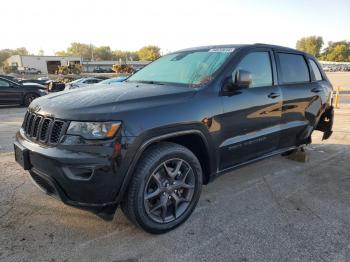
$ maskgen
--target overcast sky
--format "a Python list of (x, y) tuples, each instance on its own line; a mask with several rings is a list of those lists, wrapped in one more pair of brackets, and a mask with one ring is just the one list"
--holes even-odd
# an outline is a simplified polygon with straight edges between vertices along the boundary
[(304, 36), (315, 35), (322, 36), (326, 42), (332, 40), (350, 40), (350, 0), (246, 0), (242, 1), (228, 0), (201, 1), (179, 0), (168, 1), (160, 0), (101, 0), (97, 1), (81, 0), (1, 0), (0, 23), (1, 27), (0, 49), (7, 48), (26, 47), (32, 53), (36, 54), (39, 49), (43, 49), (46, 55), (51, 55), (55, 52), (66, 48), (73, 41), (93, 44), (97, 46), (102, 45), (109, 45), (112, 49), (131, 50), (136, 50), (145, 45), (150, 44), (157, 45), (162, 48), (163, 53), (187, 47), (212, 44), (247, 43), (270, 43), (292, 47), (295, 47), (296, 40)]

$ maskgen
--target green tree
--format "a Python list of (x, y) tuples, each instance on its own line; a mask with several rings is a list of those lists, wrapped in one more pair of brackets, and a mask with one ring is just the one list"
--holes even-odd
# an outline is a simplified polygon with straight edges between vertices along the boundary
[(55, 54), (57, 56), (67, 56), (68, 55), (66, 51), (62, 50), (60, 51), (56, 51)]
[(138, 52), (139, 59), (143, 61), (151, 61), (155, 60), (160, 57), (160, 48), (156, 46), (151, 45), (147, 45), (149, 46), (142, 47)]
[(93, 58), (94, 54), (94, 46), (92, 45), (82, 43), (74, 42), (70, 44), (66, 51), (61, 51), (55, 52), (56, 55), (61, 56), (78, 56), (82, 57), (83, 60), (90, 60)]
[(319, 36), (311, 36), (307, 37), (304, 37), (297, 41), (296, 45), (296, 49), (306, 52), (313, 55), (317, 57), (320, 55), (321, 49), (324, 43), (323, 40), (323, 38)]
[(350, 60), (350, 42), (345, 41), (342, 41), (338, 42), (330, 42), (328, 43), (328, 47), (326, 48), (325, 49), (320, 58), (323, 60), (327, 61), (344, 62), (349, 62)]
[(139, 59), (138, 52), (134, 51), (129, 51), (115, 50), (113, 53), (113, 59), (117, 61), (121, 60), (124, 61), (138, 61)]
[(78, 56), (82, 57), (83, 60), (90, 60), (94, 58), (94, 46), (92, 45), (82, 43), (74, 42), (72, 43), (71, 43), (70, 47), (67, 48), (67, 54), (73, 56)]
[(96, 48), (95, 48), (93, 52), (94, 52), (94, 59), (99, 61), (104, 60), (112, 60), (113, 56), (111, 49), (109, 46), (101, 46)]
[(39, 57), (40, 56), (44, 56), (45, 54), (44, 55), (44, 50), (42, 49), (41, 48), (38, 52)]
[(29, 53), (27, 49), (23, 47), (15, 49), (6, 49), (0, 50), (0, 65), (3, 66), (5, 61), (10, 57), (13, 55), (28, 55)]
[(19, 47), (21, 48), (14, 49), (12, 53), (12, 55), (29, 55), (29, 54), (28, 50), (24, 47)]

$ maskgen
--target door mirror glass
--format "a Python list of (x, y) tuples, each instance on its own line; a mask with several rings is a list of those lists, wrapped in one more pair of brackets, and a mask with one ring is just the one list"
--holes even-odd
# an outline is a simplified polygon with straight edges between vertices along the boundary
[(240, 69), (234, 72), (233, 72), (232, 76), (233, 86), (235, 88), (241, 89), (242, 88), (247, 88), (251, 85), (252, 81), (252, 76), (250, 72), (245, 70)]

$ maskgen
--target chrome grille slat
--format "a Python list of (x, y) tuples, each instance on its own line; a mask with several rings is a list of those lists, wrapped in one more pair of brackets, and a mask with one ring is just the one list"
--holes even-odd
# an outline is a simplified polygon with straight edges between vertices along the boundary
[(29, 118), (29, 119), (27, 127), (27, 133), (30, 137), (32, 131), (32, 127), (35, 116), (34, 114), (31, 114)]
[(52, 121), (50, 119), (46, 118), (47, 119), (44, 119), (41, 130), (40, 135), (40, 141), (45, 142), (47, 141), (49, 134), (49, 128)]
[(33, 131), (33, 135), (32, 136), (33, 138), (37, 138), (39, 126), (41, 122), (42, 118), (41, 116), (37, 116), (35, 119)]

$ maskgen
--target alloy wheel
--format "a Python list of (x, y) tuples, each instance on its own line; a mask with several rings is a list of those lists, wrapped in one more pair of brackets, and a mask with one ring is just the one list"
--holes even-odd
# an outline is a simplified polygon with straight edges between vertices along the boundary
[(195, 175), (193, 169), (184, 159), (173, 159), (167, 160), (161, 163), (150, 176), (146, 184), (144, 194), (144, 205), (147, 215), (154, 221), (158, 223), (169, 223), (179, 218), (186, 211), (190, 204), (194, 194), (195, 188)]

